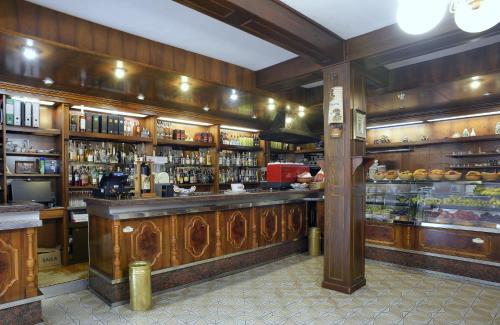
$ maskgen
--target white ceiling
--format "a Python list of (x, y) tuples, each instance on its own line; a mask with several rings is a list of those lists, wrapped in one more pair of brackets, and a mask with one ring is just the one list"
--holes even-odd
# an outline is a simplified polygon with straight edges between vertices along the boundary
[(132, 34), (218, 59), (254, 70), (258, 70), (287, 60), (296, 57), (297, 55), (247, 33), (170, 0), (75, 0), (28, 0), (31, 2), (68, 14)]
[(396, 23), (396, 16), (397, 0), (298, 0), (281, 0), (281, 1), (306, 16), (345, 39), (349, 39), (381, 28)]

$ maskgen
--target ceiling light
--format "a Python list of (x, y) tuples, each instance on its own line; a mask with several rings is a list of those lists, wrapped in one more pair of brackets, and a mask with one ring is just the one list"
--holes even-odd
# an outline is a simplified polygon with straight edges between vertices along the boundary
[(115, 77), (119, 79), (120, 79), (124, 78), (125, 74), (125, 71), (124, 66), (122, 61), (118, 60), (117, 62), (116, 60), (116, 67), (114, 71)]
[(425, 33), (431, 30), (438, 25), (445, 15), (448, 3), (448, 0), (399, 0), (399, 5), (397, 11), (397, 21), (400, 28), (407, 33), (415, 35)]
[(138, 100), (144, 100), (145, 98), (145, 96), (141, 93), (139, 93), (137, 97)]
[(500, 114), (500, 111), (495, 111), (491, 112), (479, 113), (463, 115), (449, 117), (439, 118), (427, 120), (427, 122), (434, 122), (452, 120), (457, 119), (468, 118), (479, 117), (483, 116), (498, 115)]
[(288, 116), (285, 118), (285, 123), (288, 124), (292, 123), (293, 119), (292, 117)]
[(462, 30), (466, 32), (473, 33), (481, 32), (493, 27), (500, 22), (500, 1), (496, 0), (453, 0), (450, 8), (450, 12), (454, 13), (455, 24)]
[(291, 107), (288, 103), (286, 106), (286, 110), (290, 110), (291, 108)]
[(303, 118), (305, 115), (305, 111), (299, 111), (298, 114), (299, 117)]
[(43, 79), (43, 83), (48, 86), (49, 86), (53, 84), (54, 84), (54, 80), (49, 77), (47, 77)]
[(12, 96), (12, 99), (21, 101), (26, 102), (38, 103), (42, 105), (49, 106), (53, 106), (55, 103), (51, 101), (47, 101), (36, 99), (38, 98), (33, 98), (17, 96)]
[(268, 104), (274, 104), (275, 102), (273, 98), (268, 98)]
[(180, 90), (183, 92), (187, 92), (190, 88), (190, 87), (189, 83), (184, 82), (180, 84)]
[(271, 103), (267, 105), (268, 110), (272, 111), (275, 110), (276, 106), (274, 103)]
[(181, 82), (186, 83), (190, 80), (189, 79), (187, 76), (181, 76)]
[(305, 111), (305, 107), (303, 106), (299, 106), (298, 109), (299, 112), (304, 112)]
[(259, 132), (260, 130), (248, 128), (235, 126), (223, 125), (221, 125), (220, 128), (225, 129), (241, 131), (252, 132)]
[(476, 81), (474, 80), (478, 80), (481, 78), (478, 76), (475, 76), (471, 77), (471, 80)]
[(201, 122), (189, 120), (178, 119), (174, 118), (160, 117), (158, 119), (160, 120), (177, 123), (184, 124), (196, 125), (205, 126), (210, 126), (213, 124), (209, 123)]
[(482, 95), (484, 96), (489, 96), (492, 94), (489, 92), (487, 92)]
[(479, 80), (475, 80), (470, 83), (470, 86), (472, 89), (476, 89), (480, 87), (481, 83)]
[(38, 53), (36, 49), (33, 47), (28, 45), (23, 47), (23, 56), (28, 60), (33, 60), (37, 58), (38, 57)]
[(252, 119), (257, 119), (257, 118), (256, 114), (253, 114), (252, 117)]
[(125, 116), (142, 118), (147, 116), (147, 115), (136, 113), (118, 111), (116, 110), (104, 109), (92, 107), (81, 105), (74, 105), (70, 108), (74, 109), (78, 109), (82, 111), (96, 112), (100, 113), (104, 113), (112, 115), (118, 115)]
[(30, 47), (34, 46), (34, 44), (33, 40), (29, 39), (27, 39), (26, 42), (26, 46)]
[(411, 125), (424, 123), (424, 121), (413, 121), (409, 122), (405, 122), (389, 124), (381, 125), (369, 126), (365, 129), (372, 129), (385, 128), (401, 126)]
[(208, 112), (210, 109), (208, 105), (205, 105), (203, 108), (204, 111)]
[(231, 92), (230, 99), (234, 101), (238, 100), (238, 95), (236, 90), (234, 89), (232, 89)]

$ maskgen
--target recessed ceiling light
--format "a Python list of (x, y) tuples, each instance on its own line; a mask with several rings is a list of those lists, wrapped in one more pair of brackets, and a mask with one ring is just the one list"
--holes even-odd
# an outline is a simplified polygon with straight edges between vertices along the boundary
[(285, 119), (285, 123), (288, 124), (292, 123), (293, 119), (292, 117), (287, 116)]
[(303, 106), (299, 106), (298, 109), (299, 112), (304, 112), (305, 111), (305, 107)]
[(286, 105), (286, 110), (290, 110), (291, 109), (291, 105), (289, 104)]
[(125, 74), (125, 71), (123, 62), (121, 60), (117, 60), (116, 62), (116, 66), (114, 72), (116, 78), (120, 79), (124, 78)]
[(34, 46), (34, 44), (33, 40), (29, 39), (27, 39), (26, 42), (26, 46), (30, 47)]
[(234, 101), (238, 100), (239, 97), (236, 90), (234, 89), (232, 89), (231, 92), (230, 99)]
[(480, 87), (481, 83), (479, 80), (475, 80), (470, 83), (470, 87), (473, 89), (478, 89)]
[(472, 79), (471, 80), (475, 81), (480, 79), (480, 77), (478, 76), (474, 76), (470, 78)]
[(268, 109), (268, 110), (272, 111), (275, 110), (276, 106), (274, 103), (271, 103), (267, 105)]
[(298, 114), (298, 116), (302, 118), (303, 117), (305, 116), (305, 111), (299, 111)]
[(54, 80), (49, 77), (47, 77), (43, 79), (43, 83), (48, 86), (49, 86), (53, 84), (54, 84)]
[(186, 83), (189, 81), (188, 77), (186, 76), (181, 76), (181, 82)]
[(187, 92), (190, 88), (190, 87), (189, 83), (185, 82), (184, 82), (180, 84), (180, 90), (183, 92)]
[(23, 56), (28, 60), (33, 60), (37, 58), (38, 57), (38, 53), (36, 49), (32, 47), (28, 46), (25, 46), (23, 49)]
[(141, 93), (139, 93), (137, 97), (138, 100), (144, 100), (145, 98), (145, 96)]
[(275, 102), (273, 98), (268, 98), (268, 104), (274, 104)]
[(208, 105), (205, 105), (203, 108), (204, 111), (208, 112), (210, 109)]

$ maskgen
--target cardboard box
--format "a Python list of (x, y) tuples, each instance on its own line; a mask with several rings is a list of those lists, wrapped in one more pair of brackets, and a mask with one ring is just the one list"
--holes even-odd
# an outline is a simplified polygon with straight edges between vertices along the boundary
[(55, 247), (57, 248), (38, 248), (38, 265), (39, 269), (45, 268), (53, 266), (61, 265), (61, 256), (60, 247)]

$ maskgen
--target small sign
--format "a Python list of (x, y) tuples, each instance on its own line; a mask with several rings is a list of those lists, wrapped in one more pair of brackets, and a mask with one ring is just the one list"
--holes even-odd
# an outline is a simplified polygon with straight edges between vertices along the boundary
[(341, 124), (344, 122), (343, 111), (343, 87), (336, 86), (338, 87), (332, 87), (330, 91), (329, 109), (328, 114), (328, 124)]

